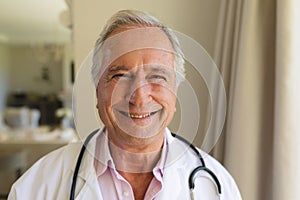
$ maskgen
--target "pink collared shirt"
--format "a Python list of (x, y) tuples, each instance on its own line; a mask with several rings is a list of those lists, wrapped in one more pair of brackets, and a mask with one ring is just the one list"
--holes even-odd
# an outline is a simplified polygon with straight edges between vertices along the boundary
[[(99, 185), (103, 199), (106, 200), (116, 199), (121, 200), (133, 200), (134, 198), (133, 190), (131, 186), (119, 173), (116, 169), (112, 158), (109, 149), (108, 142), (107, 133), (106, 131), (98, 135), (95, 151), (95, 155), (94, 164), (98, 180)], [(144, 198), (146, 200), (153, 200), (162, 189), (163, 187), (163, 171), (166, 160), (167, 153), (168, 149), (168, 144), (165, 136), (165, 139), (160, 159), (157, 164), (152, 171), (154, 176), (148, 187), (147, 191)]]

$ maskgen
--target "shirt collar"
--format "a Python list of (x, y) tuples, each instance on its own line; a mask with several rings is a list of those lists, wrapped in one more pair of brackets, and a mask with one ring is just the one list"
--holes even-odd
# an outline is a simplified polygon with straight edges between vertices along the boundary
[[(96, 173), (97, 176), (101, 176), (107, 169), (109, 167), (115, 169), (115, 167), (109, 148), (109, 141), (107, 135), (107, 129), (103, 129), (97, 138), (94, 157), (94, 165)], [(161, 179), (163, 175), (163, 171), (166, 163), (167, 157), (169, 151), (169, 147), (168, 147), (170, 142), (169, 139), (170, 139), (169, 135), (171, 135), (170, 131), (167, 127), (165, 130), (165, 134), (163, 146), (160, 159), (159, 160), (153, 170), (154, 175), (157, 179)]]

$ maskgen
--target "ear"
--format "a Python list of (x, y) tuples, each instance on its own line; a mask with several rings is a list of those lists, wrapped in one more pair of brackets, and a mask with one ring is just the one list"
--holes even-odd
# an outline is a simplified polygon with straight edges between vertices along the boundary
[(97, 110), (99, 107), (98, 103), (99, 105), (98, 100), (98, 86), (96, 89), (96, 99), (97, 101), (96, 106)]

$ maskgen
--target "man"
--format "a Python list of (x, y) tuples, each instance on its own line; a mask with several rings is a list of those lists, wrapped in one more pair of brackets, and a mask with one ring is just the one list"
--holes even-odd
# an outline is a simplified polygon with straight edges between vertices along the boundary
[[(186, 144), (172, 136), (167, 127), (172, 119), (175, 111), (176, 95), (178, 85), (184, 79), (184, 59), (176, 37), (173, 32), (163, 25), (155, 18), (139, 11), (125, 10), (115, 14), (108, 22), (96, 44), (94, 52), (92, 74), (96, 89), (98, 114), (106, 127), (94, 133), (86, 147), (85, 153), (81, 160), (78, 157), (82, 144), (70, 144), (49, 154), (40, 160), (13, 185), (8, 199), (69, 199), (72, 192), (76, 199), (183, 199), (190, 199), (190, 192), (188, 182), (189, 176), (194, 169), (202, 164), (195, 153)], [(225, 169), (213, 158), (201, 152), (208, 168), (218, 179), (222, 188), (220, 199), (234, 200), (241, 198), (235, 182)], [(195, 180), (195, 199), (218, 199), (217, 182), (209, 173), (201, 171)], [(80, 163), (78, 175), (75, 168), (76, 163)], [(74, 191), (70, 192), (75, 181)], [(74, 172), (77, 176), (73, 178)]]

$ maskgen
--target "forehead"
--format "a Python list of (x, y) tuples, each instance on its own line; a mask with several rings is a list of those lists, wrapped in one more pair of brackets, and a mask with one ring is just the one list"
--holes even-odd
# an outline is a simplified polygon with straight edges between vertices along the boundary
[(107, 45), (106, 47), (114, 46), (113, 43), (118, 43), (120, 47), (121, 46), (125, 45), (129, 48), (133, 48), (137, 47), (138, 48), (142, 46), (157, 47), (155, 48), (164, 49), (169, 51), (173, 51), (173, 48), (171, 43), (170, 40), (166, 34), (161, 28), (157, 27), (150, 27), (135, 25), (123, 25), (113, 30), (106, 38), (104, 43), (108, 44)]
[(157, 60), (160, 56), (165, 57), (169, 54), (174, 54), (174, 50), (170, 41), (166, 34), (160, 28), (156, 27), (137, 27), (133, 28), (123, 27), (122, 28), (118, 28), (112, 32), (106, 40), (105, 40), (99, 53), (101, 62), (102, 62), (102, 67), (107, 67), (111, 65), (114, 61), (126, 58), (128, 58), (133, 55), (140, 55), (144, 58), (153, 58), (156, 56)]
[(172, 53), (161, 50), (155, 49), (143, 49), (139, 50), (136, 50), (125, 54), (112, 61), (108, 68), (111, 66), (125, 66), (129, 67), (142, 66), (148, 65), (157, 66), (166, 66), (173, 67), (174, 61), (174, 57)]

